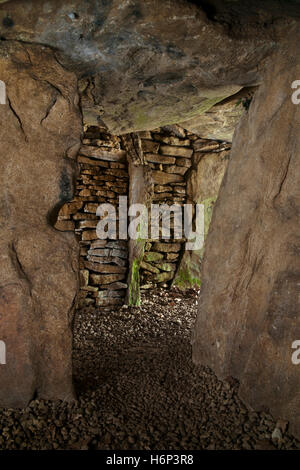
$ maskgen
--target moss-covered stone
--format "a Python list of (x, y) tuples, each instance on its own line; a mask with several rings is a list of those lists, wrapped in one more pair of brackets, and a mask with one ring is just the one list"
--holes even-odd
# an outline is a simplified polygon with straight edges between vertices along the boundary
[(144, 261), (149, 262), (155, 262), (160, 260), (163, 259), (163, 255), (162, 253), (154, 252), (146, 252), (144, 256)]
[(176, 268), (176, 264), (172, 263), (156, 263), (156, 266), (161, 270), (167, 272), (174, 272)]
[(143, 260), (140, 264), (140, 266), (141, 268), (146, 270), (152, 273), (157, 274), (160, 272), (159, 269), (151, 264), (144, 261)]
[(172, 279), (173, 277), (173, 272), (162, 272), (160, 273), (155, 275), (153, 279), (156, 282), (160, 283), (168, 281)]
[(194, 287), (200, 287), (201, 283), (200, 279), (196, 277), (193, 277), (190, 271), (187, 266), (183, 268), (180, 268), (176, 276), (176, 278), (173, 284), (174, 285), (180, 289), (183, 290)]
[[(216, 104), (235, 93), (239, 89), (236, 87), (224, 87), (220, 90), (223, 94), (219, 96), (213, 96), (215, 92), (206, 90), (205, 93), (211, 96), (202, 96), (199, 104), (194, 102), (195, 98), (190, 96), (190, 106), (182, 105), (176, 110), (174, 107), (167, 110), (165, 106), (157, 103), (153, 103), (151, 114), (145, 103), (134, 102), (128, 106), (128, 111), (130, 118), (130, 122), (134, 124), (134, 129), (128, 129), (132, 131), (157, 128), (167, 125), (175, 124), (184, 120), (189, 120), (206, 112), (212, 108)], [(153, 111), (155, 108), (155, 114)]]
[(140, 263), (138, 259), (135, 259), (132, 264), (131, 274), (131, 278), (129, 282), (128, 292), (129, 292), (128, 300), (128, 304), (131, 306), (139, 306), (141, 302), (140, 291), (140, 274), (139, 276)]
[[(215, 203), (218, 196), (219, 189), (228, 163), (226, 157), (229, 153), (228, 151), (220, 152), (211, 151), (210, 153), (206, 154), (200, 159), (195, 159), (193, 168), (188, 179), (187, 185), (188, 199), (198, 204), (203, 204), (204, 208), (204, 240), (206, 239), (209, 229), (213, 213)], [(182, 256), (179, 267), (174, 280), (173, 284), (183, 289), (199, 286), (201, 282), (201, 278), (202, 260), (204, 255), (205, 245), (199, 250), (185, 251)]]

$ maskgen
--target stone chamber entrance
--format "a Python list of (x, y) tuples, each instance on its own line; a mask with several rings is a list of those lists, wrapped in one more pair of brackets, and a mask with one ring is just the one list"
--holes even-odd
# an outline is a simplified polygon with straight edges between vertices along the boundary
[[(191, 332), (196, 319), (199, 293), (201, 289), (201, 266), (204, 250), (185, 251), (186, 239), (145, 240), (142, 253), (138, 261), (138, 277), (130, 277), (130, 267), (133, 263), (130, 242), (116, 239), (100, 240), (96, 232), (96, 226), (99, 221), (96, 211), (100, 203), (111, 203), (117, 208), (119, 196), (127, 196), (130, 201), (132, 188), (145, 182), (133, 172), (129, 172), (129, 155), (121, 136), (113, 136), (103, 126), (85, 124), (79, 155), (75, 197), (61, 207), (54, 227), (60, 231), (74, 231), (80, 246), (80, 290), (77, 297), (73, 347), (73, 375), (78, 400), (73, 403), (34, 400), (23, 411), (5, 410), (1, 416), (4, 431), (0, 441), (4, 448), (37, 449), (105, 450), (198, 449), (239, 449), (250, 450), (299, 449), (300, 443), (286, 432), (287, 422), (275, 420), (268, 410), (258, 412), (248, 409), (238, 395), (238, 384), (231, 376), (221, 382), (208, 367), (191, 364)], [(200, 137), (177, 124), (138, 133), (144, 162), (148, 169), (148, 182), (151, 202), (170, 205), (196, 202), (204, 204), (205, 234), (207, 235), (219, 189), (230, 158), (231, 142)], [(236, 115), (244, 114), (245, 110), (240, 94), (231, 101), (231, 107), (237, 106)], [(247, 90), (243, 96), (252, 97), (255, 90)], [(135, 293), (132, 299), (129, 295), (131, 282)]]
[[(300, 59), (298, 55), (300, 6), (298, 1), (260, 1), (116, 0), (108, 1), (0, 0), (0, 173), (3, 179), (0, 200), (1, 255), (0, 272), (0, 450), (293, 450), (300, 449), (299, 365), (300, 361), (299, 284), (299, 189)], [(197, 207), (201, 205), (203, 246), (193, 250), (184, 228), (185, 208), (191, 207), (192, 230), (197, 229)], [(147, 217), (134, 226), (147, 236), (126, 236), (135, 215), (127, 211), (134, 204), (147, 209)], [(157, 204), (160, 209), (158, 233), (151, 232), (150, 208)], [(99, 237), (99, 223), (105, 220), (117, 233), (106, 238)], [(170, 216), (170, 236), (162, 230), (161, 223)], [(183, 217), (179, 223), (174, 211), (179, 208)], [(120, 234), (125, 225), (126, 237)]]
[[(151, 224), (149, 223), (149, 238), (145, 238), (141, 255), (136, 259), (128, 240), (120, 240), (117, 233), (114, 239), (100, 239), (95, 229), (101, 217), (95, 214), (100, 204), (108, 203), (114, 206), (118, 217), (119, 197), (126, 196), (130, 202), (138, 186), (142, 188), (147, 184), (149, 196), (139, 201), (171, 208), (174, 204), (182, 208), (187, 204), (203, 204), (205, 209), (204, 219), (207, 232), (220, 185), (228, 163), (231, 145), (227, 142), (204, 139), (176, 125), (138, 133), (144, 165), (147, 170), (147, 181), (134, 171), (129, 174), (128, 163), (128, 153), (122, 144), (122, 137), (113, 136), (103, 127), (86, 125), (78, 160), (79, 166), (75, 198), (60, 209), (55, 228), (62, 231), (75, 231), (80, 245), (80, 292), (77, 300), (80, 307), (94, 305), (104, 308), (123, 305), (125, 301), (129, 305), (139, 305), (140, 291), (150, 290), (156, 287), (167, 288), (175, 286), (182, 290), (201, 286), (201, 261), (204, 250), (186, 250), (184, 234), (182, 238), (174, 237), (174, 220), (170, 222), (170, 237), (163, 238), (161, 231), (162, 213), (160, 217), (160, 231), (156, 239), (151, 239)], [(138, 276), (129, 274), (129, 265), (135, 265)], [(133, 298), (129, 298), (131, 291), (135, 291)]]

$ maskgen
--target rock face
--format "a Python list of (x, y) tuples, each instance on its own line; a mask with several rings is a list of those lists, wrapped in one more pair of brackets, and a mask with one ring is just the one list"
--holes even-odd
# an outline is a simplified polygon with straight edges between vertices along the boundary
[(79, 0), (42, 0), (38, 2), (31, 0), (14, 0), (0, 6), (0, 37), (24, 42), (48, 45), (55, 49), (61, 63), (77, 72), (81, 76), (93, 76), (81, 84), (86, 93), (83, 100), (84, 108), (91, 119), (92, 108), (97, 123), (99, 118), (106, 124), (110, 132), (116, 135), (149, 129), (190, 119), (209, 109), (216, 103), (237, 92), (243, 87), (257, 84), (260, 80), (260, 67), (265, 56), (270, 53), (277, 41), (275, 23), (269, 29), (257, 24), (256, 31), (244, 35), (246, 27), (238, 29), (234, 37), (230, 28), (209, 20), (203, 10), (198, 6), (186, 1), (172, 0), (165, 2), (154, 0), (121, 1), (117, 0), (83, 2)]
[(24, 406), (34, 397), (70, 399), (73, 395), (71, 359), (71, 343), (72, 305), (77, 292), (78, 264), (77, 244), (73, 234), (58, 233), (52, 226), (59, 207), (73, 196), (73, 183), (74, 161), (80, 141), (81, 119), (78, 109), (77, 80), (73, 73), (66, 72), (56, 60), (51, 49), (6, 42), (1, 44), (0, 57), (0, 75), (6, 86), (6, 104), (0, 105), (0, 163), (1, 185), (0, 208), (1, 253), (0, 286), (0, 337), (6, 346), (6, 365), (0, 365), (0, 406)]
[(181, 123), (182, 127), (205, 139), (211, 139), (229, 142), (232, 142), (233, 135), (236, 127), (241, 117), (249, 105), (254, 93), (255, 87), (244, 88), (235, 95), (226, 99), (212, 107), (210, 110), (190, 120)]
[[(191, 170), (187, 176), (187, 202), (195, 207), (195, 203), (204, 205), (204, 237), (206, 238), (211, 220), (214, 207), (229, 159), (230, 151), (230, 145), (214, 141), (209, 141), (202, 139), (198, 139), (193, 142), (194, 151)], [(182, 289), (201, 285), (202, 276), (202, 262), (204, 247), (198, 250), (184, 250), (179, 264), (173, 284)]]
[(292, 364), (292, 343), (300, 338), (299, 295), (300, 271), (299, 247), (300, 167), (299, 151), (300, 143), (300, 107), (291, 102), (291, 82), (300, 75), (299, 31), (293, 30), (291, 35), (269, 64), (263, 82), (252, 102), (248, 113), (243, 116), (234, 138), (230, 162), (213, 215), (213, 220), (207, 241), (203, 275), (204, 280), (200, 300), (200, 308), (193, 341), (194, 362), (210, 365), (221, 377), (232, 376), (240, 380), (240, 396), (256, 409), (262, 407), (269, 408), (273, 414), (290, 420), (292, 432), (300, 436), (300, 400), (299, 395), (300, 381), (299, 366)]

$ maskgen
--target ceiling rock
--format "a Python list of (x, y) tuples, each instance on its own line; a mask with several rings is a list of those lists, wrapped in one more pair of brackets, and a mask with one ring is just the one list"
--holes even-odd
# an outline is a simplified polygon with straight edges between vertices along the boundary
[(81, 77), (93, 77), (83, 87), (92, 87), (88, 94), (92, 100), (87, 108), (96, 107), (95, 119), (104, 123), (112, 133), (117, 134), (149, 129), (190, 119), (208, 110), (215, 104), (236, 93), (244, 86), (255, 85), (260, 82), (260, 74), (263, 60), (274, 48), (278, 39), (278, 32), (273, 26), (269, 28), (257, 27), (255, 33), (238, 29), (235, 35), (226, 23), (211, 21), (199, 6), (185, 0), (172, 0), (165, 2), (158, 0), (89, 0), (84, 2), (77, 0), (45, 0), (35, 1), (12, 0), (0, 6), (0, 36), (5, 39), (47, 45), (54, 49), (60, 63), (76, 72)]
[(249, 106), (256, 88), (257, 87), (248, 87), (241, 90), (241, 91), (219, 103), (206, 112), (188, 121), (186, 121), (180, 124), (182, 127), (204, 139), (209, 139), (232, 142), (233, 135), (236, 127), (241, 117)]

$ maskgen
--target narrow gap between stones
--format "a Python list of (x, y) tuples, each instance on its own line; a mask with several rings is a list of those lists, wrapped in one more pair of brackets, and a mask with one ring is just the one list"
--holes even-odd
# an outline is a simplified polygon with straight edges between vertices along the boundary
[[(85, 126), (82, 144), (78, 159), (80, 170), (78, 177), (75, 198), (60, 209), (56, 226), (60, 230), (74, 230), (80, 245), (80, 285), (74, 326), (73, 371), (78, 401), (73, 405), (32, 402), (30, 409), (33, 413), (42, 405), (45, 416), (56, 412), (59, 420), (66, 416), (62, 428), (52, 425), (52, 445), (58, 448), (81, 449), (171, 449), (276, 449), (276, 444), (270, 440), (277, 424), (267, 410), (258, 412), (248, 410), (238, 396), (238, 383), (230, 377), (221, 382), (208, 367), (193, 366), (191, 359), (191, 333), (196, 317), (201, 281), (201, 265), (203, 249), (194, 253), (185, 250), (186, 239), (146, 240), (143, 259), (140, 265), (141, 306), (126, 305), (126, 290), (128, 286), (128, 243), (124, 240), (99, 240), (95, 229), (100, 218), (95, 214), (100, 203), (109, 203), (118, 208), (118, 196), (129, 196), (128, 165), (121, 138), (110, 134), (102, 126)], [(200, 202), (204, 204), (205, 229), (207, 233), (218, 191), (230, 157), (230, 143), (202, 138), (178, 126), (167, 127), (139, 133), (146, 163), (150, 167), (153, 183), (152, 202), (170, 205)], [(280, 448), (296, 448), (300, 446), (292, 436), (286, 434)], [(45, 439), (31, 444), (45, 448), (49, 445)], [(46, 424), (39, 418), (42, 427)]]

